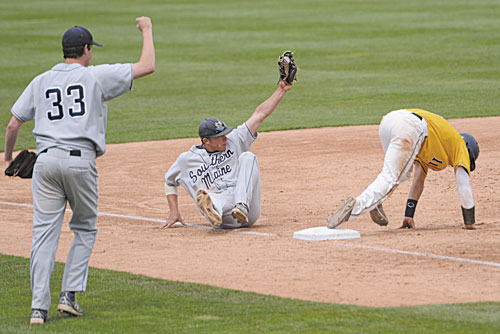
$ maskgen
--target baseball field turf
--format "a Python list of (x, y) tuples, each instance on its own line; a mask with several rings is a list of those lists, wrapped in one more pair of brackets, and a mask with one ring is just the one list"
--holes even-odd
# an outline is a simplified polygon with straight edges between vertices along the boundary
[[(166, 281), (147, 277), (91, 268), (89, 272), (88, 292), (79, 295), (80, 304), (85, 306), (85, 317), (69, 319), (56, 311), (56, 304), (48, 311), (52, 320), (40, 328), (29, 327), (27, 313), (31, 298), (29, 287), (29, 260), (10, 256), (0, 255), (1, 272), (0, 333), (24, 333), (28, 332), (47, 333), (497, 333), (500, 329), (500, 312), (499, 303), (481, 303), (379, 308), (309, 302), (243, 292), (189, 283)], [(58, 287), (63, 274), (63, 264), (57, 263), (52, 278), (52, 287)], [(53, 289), (52, 299), (57, 301), (58, 289)]]
[[(138, 61), (142, 37), (135, 27), (135, 17), (143, 15), (152, 17), (156, 54), (156, 74), (135, 81), (133, 92), (109, 102), (107, 143), (158, 140), (196, 136), (198, 123), (205, 117), (216, 116), (233, 125), (243, 122), (260, 102), (275, 90), (278, 74), (276, 59), (286, 49), (293, 50), (300, 70), (297, 83), (272, 116), (263, 123), (261, 131), (359, 124), (376, 124), (387, 111), (407, 107), (424, 108), (450, 118), (500, 115), (498, 100), (500, 84), (499, 0), (423, 0), (277, 1), (273, 0), (121, 1), (22, 1), (0, 2), (0, 69), (0, 149), (3, 153), (5, 129), (11, 116), (10, 108), (33, 77), (62, 61), (61, 36), (66, 29), (76, 24), (86, 26), (104, 47), (94, 49), (93, 64)], [(51, 321), (41, 328), (29, 329), (28, 320), (31, 295), (29, 281), (29, 260), (0, 254), (0, 333), (48, 332), (53, 333), (149, 333), (154, 332), (195, 333), (500, 333), (500, 302), (384, 308), (361, 307), (299, 301), (186, 283), (172, 282), (91, 268), (88, 291), (79, 298), (86, 313), (84, 317), (62, 321), (54, 306), (50, 309)], [(15, 149), (34, 148), (31, 122), (22, 127)], [(53, 301), (62, 275), (62, 264), (57, 264), (53, 276)]]

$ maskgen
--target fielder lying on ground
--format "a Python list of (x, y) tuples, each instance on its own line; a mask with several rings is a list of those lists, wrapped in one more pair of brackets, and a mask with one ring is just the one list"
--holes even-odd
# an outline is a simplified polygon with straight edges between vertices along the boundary
[[(199, 127), (199, 135), (201, 139), (201, 144), (192, 146), (188, 151), (181, 154), (165, 174), (165, 190), (170, 212), (166, 222), (163, 227), (168, 228), (179, 222), (186, 224), (179, 210), (177, 189), (180, 184), (196, 202), (201, 212), (212, 226), (223, 228), (237, 228), (250, 226), (256, 222), (261, 213), (260, 196), (260, 176), (257, 157), (249, 151), (252, 144), (257, 137), (257, 131), (264, 120), (273, 112), (288, 90), (291, 89), (297, 72), (292, 53), (288, 51), (279, 59), (280, 73), (279, 86), (269, 98), (259, 105), (247, 121), (234, 130), (223, 122), (216, 118), (208, 118), (202, 121)], [(286, 67), (281, 63), (286, 60)]]

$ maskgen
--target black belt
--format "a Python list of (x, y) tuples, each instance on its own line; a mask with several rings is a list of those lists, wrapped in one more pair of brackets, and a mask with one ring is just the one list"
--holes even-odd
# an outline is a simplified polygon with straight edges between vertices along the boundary
[[(71, 150), (70, 152), (69, 150), (69, 155), (72, 156), (81, 156), (81, 150)], [(46, 153), (49, 149), (47, 149), (43, 150), (43, 151), (38, 154), (41, 154)]]
[(413, 115), (417, 117), (421, 120), (423, 119), (422, 116), (419, 115), (413, 112), (411, 112)]

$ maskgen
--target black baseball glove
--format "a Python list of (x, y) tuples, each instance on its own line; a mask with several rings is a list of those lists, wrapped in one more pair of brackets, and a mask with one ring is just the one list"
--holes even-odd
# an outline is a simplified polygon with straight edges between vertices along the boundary
[(14, 177), (17, 176), (23, 178), (32, 178), (33, 169), (36, 161), (37, 157), (36, 153), (26, 150), (22, 150), (16, 157), (6, 169), (5, 171), (5, 175)]
[(293, 52), (291, 51), (286, 51), (279, 57), (278, 62), (280, 77), (279, 81), (284, 80), (288, 85), (292, 85), (296, 78), (297, 73), (299, 69), (296, 65), (294, 61)]

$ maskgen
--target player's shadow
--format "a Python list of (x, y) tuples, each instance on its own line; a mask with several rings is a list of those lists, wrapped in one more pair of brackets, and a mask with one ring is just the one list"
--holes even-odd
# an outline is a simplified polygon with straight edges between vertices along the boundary
[[(398, 227), (391, 228), (387, 229), (381, 229), (377, 231), (373, 231), (373, 233), (364, 233), (364, 235), (388, 234), (399, 233), (414, 233), (423, 232), (440, 231), (465, 230), (459, 225), (454, 226), (451, 225), (447, 226), (440, 226), (422, 227), (418, 227), (418, 226), (414, 229), (408, 229), (406, 228), (402, 229)], [(476, 228), (479, 230), (483, 224), (475, 224), (479, 227)]]

